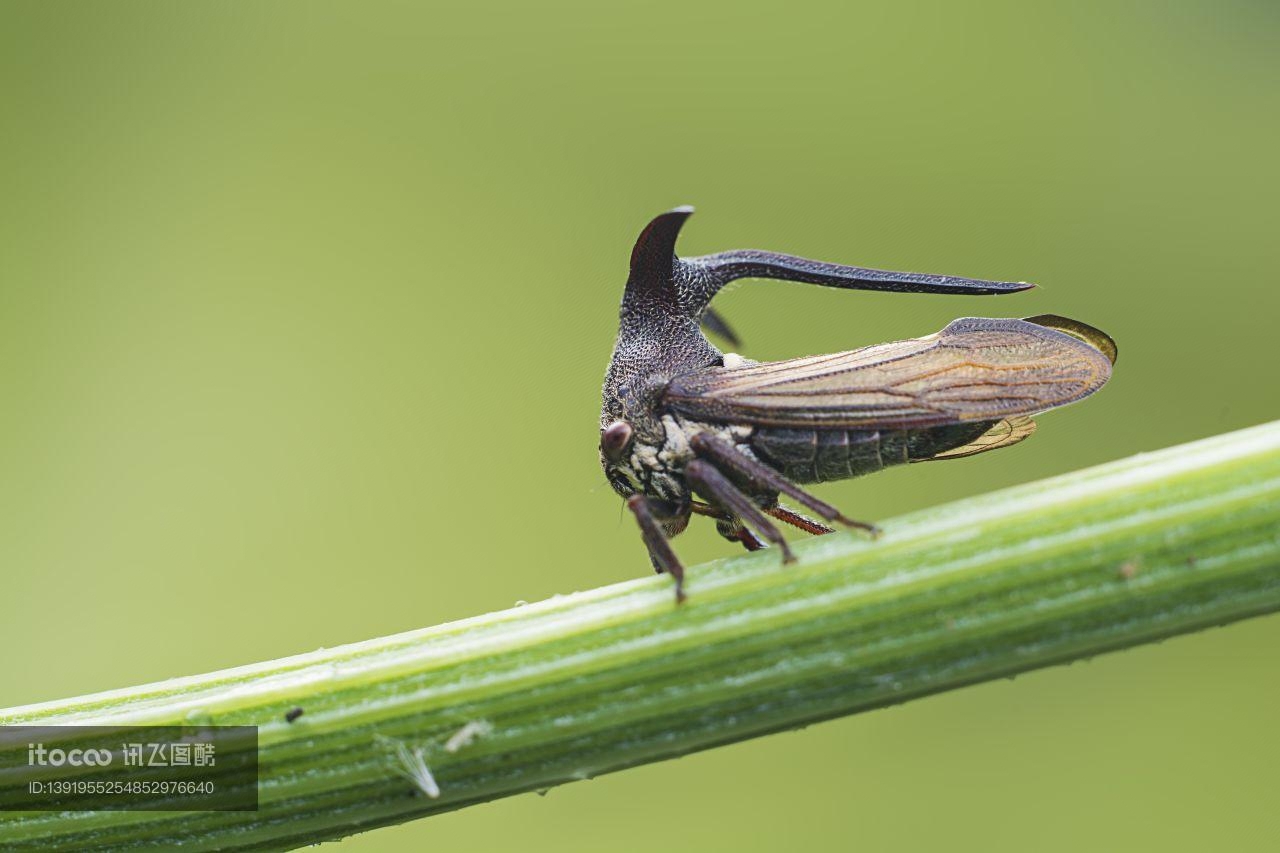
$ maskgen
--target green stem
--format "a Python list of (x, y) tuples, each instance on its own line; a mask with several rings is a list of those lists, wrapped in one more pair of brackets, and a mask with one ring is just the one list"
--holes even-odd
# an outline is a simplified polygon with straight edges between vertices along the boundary
[[(260, 811), (33, 813), (0, 815), (0, 847), (165, 847), (184, 841), (186, 850), (288, 848), (558, 784), (1280, 609), (1280, 421), (922, 512), (890, 521), (877, 542), (841, 533), (797, 544), (798, 565), (782, 568), (774, 551), (740, 556), (690, 570), (689, 603), (676, 607), (666, 578), (650, 577), (419, 631), (216, 673), (0, 712), (0, 724), (216, 723), (260, 726)], [(422, 794), (397, 771), (395, 744), (421, 752), (440, 788), (437, 799)], [(470, 743), (448, 750), (450, 737), (470, 722), (482, 724)], [(296, 705), (306, 716), (289, 724), (283, 714)]]

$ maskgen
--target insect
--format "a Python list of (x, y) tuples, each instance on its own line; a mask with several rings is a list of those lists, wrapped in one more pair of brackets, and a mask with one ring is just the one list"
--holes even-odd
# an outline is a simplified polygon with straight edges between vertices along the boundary
[[(979, 295), (1014, 293), (1035, 285), (852, 267), (757, 250), (737, 250), (690, 258), (677, 258), (674, 243), (692, 208), (680, 207), (659, 215), (642, 231), (633, 249), (620, 314), (619, 332), (604, 382), (599, 451), (605, 475), (635, 517), (655, 570), (674, 577), (677, 601), (684, 601), (684, 571), (668, 540), (685, 529), (693, 513), (714, 519), (719, 534), (754, 551), (773, 543), (786, 563), (795, 559), (774, 519), (815, 535), (833, 532), (833, 523), (878, 534), (874, 525), (851, 519), (798, 485), (850, 478), (902, 463), (959, 458), (1017, 444), (1035, 431), (1031, 416), (1087, 397), (1108, 382), (1117, 351), (1111, 337), (1089, 325), (1051, 314), (1021, 319), (959, 318), (934, 335), (837, 353), (761, 363), (718, 350), (703, 333), (704, 327), (734, 343), (733, 332), (708, 305), (725, 283), (742, 278), (779, 279), (847, 289)], [(817, 519), (779, 503), (783, 495)]]

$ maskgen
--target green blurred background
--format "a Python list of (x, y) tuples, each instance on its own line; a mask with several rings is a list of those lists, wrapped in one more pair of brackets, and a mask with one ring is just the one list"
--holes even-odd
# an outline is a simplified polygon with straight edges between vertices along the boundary
[[(820, 494), (858, 516), (878, 518), (1278, 417), (1276, 196), (1280, 190), (1280, 11), (1267, 2), (886, 4), (732, 3), (113, 3), (5, 2), (0, 11), (0, 579), (2, 590), (0, 705), (24, 703), (233, 665), (395, 632), (648, 573), (647, 558), (596, 464), (598, 396), (632, 240), (650, 216), (680, 202), (699, 206), (680, 246), (688, 254), (750, 246), (873, 266), (1039, 281), (1041, 290), (1002, 299), (854, 294), (749, 281), (718, 299), (756, 359), (808, 354), (933, 332), (955, 316), (1063, 313), (1103, 327), (1121, 344), (1117, 377), (1096, 399), (1046, 417), (1034, 441), (1000, 454), (825, 486)], [(1274, 617), (943, 696), (352, 838), (351, 851), (452, 850), (1276, 850), (1280, 623)], [(678, 542), (691, 565), (729, 552), (707, 524)]]

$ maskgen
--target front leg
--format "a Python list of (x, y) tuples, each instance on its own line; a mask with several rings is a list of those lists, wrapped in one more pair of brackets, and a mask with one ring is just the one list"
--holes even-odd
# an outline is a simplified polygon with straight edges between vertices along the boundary
[(650, 500), (644, 494), (634, 494), (626, 500), (626, 504), (636, 517), (644, 541), (656, 571), (669, 573), (676, 582), (676, 603), (682, 603), (686, 597), (683, 591), (684, 571), (682, 565), (672, 549), (666, 532)]

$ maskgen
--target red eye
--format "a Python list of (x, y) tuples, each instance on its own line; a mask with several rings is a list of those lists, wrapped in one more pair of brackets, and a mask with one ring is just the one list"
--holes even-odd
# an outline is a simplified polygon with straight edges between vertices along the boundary
[(602, 431), (600, 444), (601, 450), (606, 459), (613, 461), (618, 461), (633, 438), (633, 431), (630, 425), (624, 421), (615, 421)]

